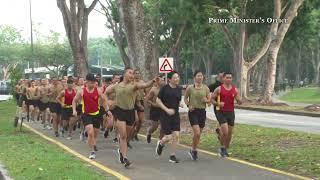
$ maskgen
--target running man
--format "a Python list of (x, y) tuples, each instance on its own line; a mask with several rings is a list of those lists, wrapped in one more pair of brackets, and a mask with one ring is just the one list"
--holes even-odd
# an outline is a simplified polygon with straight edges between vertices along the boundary
[[(215, 83), (210, 85), (209, 86), (210, 92), (213, 93), (215, 89), (222, 85), (223, 84), (224, 72), (220, 72), (219, 71), (218, 76)], [(219, 141), (222, 146), (222, 142), (220, 136), (220, 129), (218, 126), (215, 130), (215, 132), (217, 135)], [(217, 107), (215, 104), (213, 107), (216, 118), (217, 118)], [(216, 101), (218, 101), (218, 98), (221, 98), (219, 97), (217, 97)]]
[(39, 108), (42, 119), (43, 129), (44, 129), (48, 128), (46, 129), (50, 130), (52, 129), (50, 121), (51, 119), (50, 114), (48, 110), (49, 106), (49, 95), (48, 97), (49, 91), (48, 80), (46, 79), (42, 79), (41, 81), (41, 85), (39, 89), (40, 93), (40, 97)]
[[(224, 79), (224, 83), (220, 87), (216, 88), (213, 94), (211, 99), (214, 105), (215, 105), (220, 108), (217, 111), (217, 119), (220, 125), (221, 132), (220, 133), (222, 144), (221, 148), (219, 150), (221, 157), (229, 157), (227, 150), (229, 147), (231, 141), (235, 118), (234, 109), (234, 101), (235, 99), (240, 106), (242, 103), (241, 98), (236, 87), (232, 84), (232, 73), (227, 72), (223, 75)], [(215, 101), (219, 95), (220, 97), (220, 102)]]
[(118, 149), (119, 160), (126, 168), (130, 166), (131, 162), (128, 159), (127, 155), (128, 147), (127, 145), (129, 136), (132, 132), (135, 119), (135, 114), (134, 109), (136, 97), (136, 94), (138, 90), (147, 88), (152, 86), (155, 81), (156, 83), (156, 78), (146, 83), (134, 83), (134, 71), (130, 68), (126, 68), (123, 77), (123, 81), (117, 84), (108, 87), (105, 93), (110, 93), (115, 92), (115, 107), (113, 111), (114, 112), (114, 116), (116, 120), (116, 125), (118, 132), (120, 136), (119, 142), (120, 146), (120, 149)]
[(94, 74), (89, 73), (86, 77), (86, 85), (78, 92), (77, 93), (72, 102), (73, 114), (74, 117), (78, 116), (77, 115), (77, 104), (81, 99), (83, 100), (82, 105), (82, 120), (87, 133), (88, 133), (88, 144), (91, 151), (89, 155), (90, 160), (91, 159), (95, 159), (96, 157), (96, 152), (97, 150), (96, 145), (99, 132), (101, 118), (100, 113), (100, 104), (102, 101), (104, 109), (106, 110), (109, 115), (110, 112), (108, 111), (107, 104), (107, 99), (106, 97), (96, 85), (96, 80), (94, 76)]
[(49, 94), (48, 94), (50, 98), (49, 99), (50, 105), (49, 103), (50, 109), (50, 111), (52, 115), (53, 122), (53, 126), (54, 132), (56, 137), (59, 137), (59, 132), (58, 130), (60, 122), (61, 106), (56, 99), (61, 91), (62, 89), (62, 87), (60, 86), (58, 81), (57, 78), (53, 78), (52, 81), (52, 85), (49, 89)]
[[(164, 84), (165, 83), (162, 77), (158, 82), (154, 83), (154, 85), (149, 92), (145, 98), (148, 104), (149, 102), (150, 106), (150, 113), (151, 125), (148, 127), (147, 132), (147, 143), (151, 143), (151, 138), (152, 134), (156, 131), (159, 125), (159, 121), (161, 113), (162, 110), (159, 107), (156, 102), (159, 92), (161, 88)], [(160, 139), (163, 137), (163, 134), (160, 132), (159, 140)]]
[(35, 82), (33, 79), (29, 84), (29, 88), (27, 90), (27, 95), (28, 101), (27, 105), (29, 106), (29, 111), (31, 114), (31, 121), (34, 122), (35, 122), (36, 115), (37, 111), (36, 113), (36, 107), (39, 105), (37, 105), (39, 98), (39, 91), (37, 87), (35, 86)]
[[(137, 134), (139, 133), (141, 126), (144, 121), (145, 117), (144, 116), (144, 103), (145, 93), (145, 89), (140, 89), (137, 91), (137, 95), (135, 103), (135, 108), (136, 118), (134, 126), (134, 131), (132, 134), (134, 140), (139, 141), (138, 136)], [(138, 83), (140, 84), (145, 82), (142, 80), (141, 79), (141, 75), (140, 71), (136, 69), (135, 71), (134, 69), (134, 83)]]
[(168, 73), (167, 78), (168, 76), (169, 83), (161, 88), (158, 97), (156, 101), (158, 105), (162, 110), (160, 117), (161, 131), (164, 135), (162, 139), (157, 142), (156, 153), (159, 157), (162, 153), (162, 151), (166, 143), (172, 140), (169, 162), (175, 163), (179, 163), (179, 161), (176, 157), (176, 153), (177, 145), (179, 140), (180, 124), (179, 108), (181, 100), (182, 92), (182, 88), (178, 86), (180, 79), (178, 73), (173, 71), (173, 72)]
[(57, 98), (56, 99), (61, 105), (62, 109), (61, 114), (61, 118), (64, 131), (63, 132), (68, 130), (68, 135), (67, 139), (70, 140), (72, 139), (72, 131), (75, 124), (76, 118), (77, 117), (73, 117), (72, 104), (74, 98), (76, 94), (76, 92), (73, 87), (74, 86), (73, 81), (72, 79), (68, 79), (67, 82), (67, 88), (61, 91)]
[(193, 137), (192, 148), (189, 153), (190, 156), (192, 160), (196, 160), (198, 159), (198, 155), (197, 148), (200, 142), (200, 139), (202, 131), (205, 126), (206, 116), (206, 107), (209, 102), (210, 104), (210, 94), (209, 89), (203, 82), (204, 77), (202, 72), (197, 70), (194, 74), (194, 84), (187, 87), (184, 98), (184, 102), (185, 102), (189, 109), (188, 115), (190, 123), (192, 127), (193, 133)]
[[(114, 126), (113, 124), (114, 128), (114, 137), (113, 141), (114, 143), (118, 143), (118, 131), (116, 127), (116, 120), (113, 115), (114, 114), (115, 102), (115, 92), (113, 91), (109, 93), (110, 92), (105, 91), (106, 95), (107, 93), (108, 103), (109, 109), (112, 114), (112, 116), (108, 117), (113, 119)], [(119, 83), (120, 81), (120, 75), (115, 75), (117, 74), (113, 75), (112, 80), (112, 84), (109, 86), (112, 86)]]

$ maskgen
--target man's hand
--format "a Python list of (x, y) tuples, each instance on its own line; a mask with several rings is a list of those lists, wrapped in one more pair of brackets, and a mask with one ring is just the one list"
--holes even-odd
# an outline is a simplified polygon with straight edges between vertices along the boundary
[(173, 109), (168, 109), (167, 108), (166, 113), (171, 116), (175, 114), (175, 110)]
[(188, 107), (190, 112), (192, 112), (194, 109), (190, 104), (189, 107)]
[(223, 106), (224, 108), (225, 103), (224, 102), (220, 102), (219, 106), (222, 108)]
[(112, 117), (112, 113), (109, 111), (107, 111), (107, 116)]

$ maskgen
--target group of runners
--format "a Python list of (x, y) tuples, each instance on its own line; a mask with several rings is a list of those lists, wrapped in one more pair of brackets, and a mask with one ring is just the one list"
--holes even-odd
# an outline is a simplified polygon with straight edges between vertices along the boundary
[(138, 134), (144, 122), (144, 108), (149, 104), (151, 122), (147, 129), (147, 143), (151, 143), (152, 135), (160, 125), (160, 133), (155, 152), (159, 157), (167, 143), (171, 142), (169, 162), (178, 163), (176, 156), (177, 145), (179, 141), (180, 123), (179, 107), (188, 106), (188, 116), (193, 132), (192, 148), (188, 153), (193, 161), (198, 159), (197, 149), (200, 141), (201, 134), (206, 122), (206, 108), (213, 104), (215, 113), (220, 126), (215, 129), (221, 146), (218, 151), (223, 158), (229, 156), (227, 150), (230, 144), (235, 120), (234, 109), (234, 100), (241, 104), (241, 99), (235, 86), (232, 85), (232, 73), (219, 73), (218, 78), (215, 84), (208, 86), (204, 84), (204, 74), (198, 70), (194, 74), (194, 84), (187, 86), (183, 97), (183, 87), (179, 85), (180, 81), (179, 73), (173, 71), (167, 74), (167, 85), (163, 76), (157, 76), (146, 82), (142, 80), (140, 71), (127, 68), (122, 75), (113, 75), (112, 79), (102, 80), (100, 75), (89, 74), (84, 78), (71, 77), (57, 78), (37, 80), (22, 80), (17, 84), (15, 89), (18, 107), (15, 119), (15, 126), (19, 120), (28, 120), (32, 122), (41, 122), (44, 129), (53, 130), (55, 137), (65, 137), (71, 141), (74, 136), (75, 129), (80, 128), (80, 140), (86, 140), (89, 147), (89, 159), (95, 159), (98, 150), (97, 143), (100, 131), (104, 131), (104, 138), (108, 137), (110, 132), (114, 133), (113, 142), (120, 144), (117, 150), (119, 162), (128, 167), (132, 164), (128, 157), (128, 148), (132, 148), (130, 144), (131, 140), (139, 141)]

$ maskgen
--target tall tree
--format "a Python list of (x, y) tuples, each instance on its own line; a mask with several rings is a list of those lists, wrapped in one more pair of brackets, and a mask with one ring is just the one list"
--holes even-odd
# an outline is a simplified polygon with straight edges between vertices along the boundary
[(76, 76), (84, 77), (88, 72), (88, 63), (87, 59), (88, 55), (87, 50), (88, 22), (88, 17), (90, 13), (94, 8), (99, 0), (93, 0), (91, 4), (87, 7), (85, 4), (84, 0), (69, 0), (69, 4), (67, 4), (66, 0), (57, 0), (57, 5), (60, 10), (62, 14), (64, 24), (66, 32), (72, 51), (75, 66), (75, 70), (74, 72)]
[[(273, 35), (271, 43), (267, 53), (267, 82), (266, 87), (264, 90), (263, 97), (261, 98), (261, 102), (267, 104), (271, 104), (272, 102), (272, 97), (274, 90), (275, 83), (276, 77), (276, 72), (277, 58), (280, 47), (287, 32), (292, 22), (296, 16), (297, 16), (299, 7), (301, 6), (304, 0), (293, 0), (289, 2), (290, 4), (286, 11), (284, 18), (288, 20), (287, 21), (286, 23), (278, 24), (277, 25), (273, 30), (272, 28), (272, 33)], [(281, 7), (281, 0), (274, 0), (274, 3)], [(277, 11), (281, 12), (281, 8)]]

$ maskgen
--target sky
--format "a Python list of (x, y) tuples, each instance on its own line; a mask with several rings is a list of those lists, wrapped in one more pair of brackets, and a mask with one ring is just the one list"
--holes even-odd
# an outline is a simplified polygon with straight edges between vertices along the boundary
[[(63, 23), (62, 15), (56, 4), (56, 0), (31, 0), (32, 4), (32, 16), (34, 28), (42, 34), (45, 35), (49, 34), (50, 30), (57, 32), (65, 36), (65, 31)], [(29, 6), (29, 0), (0, 0), (0, 25), (11, 25), (20, 30), (22, 35), (26, 40), (30, 40), (30, 29)], [(112, 35), (112, 32), (105, 27), (105, 23), (106, 21), (104, 16), (93, 10), (89, 16), (89, 20), (88, 37), (107, 37)], [(101, 10), (97, 3), (96, 9)], [(85, 2), (92, 2), (92, 0), (85, 0)]]

